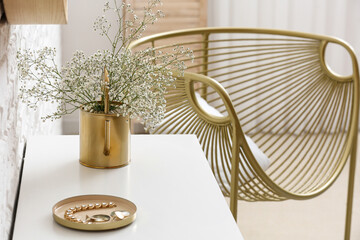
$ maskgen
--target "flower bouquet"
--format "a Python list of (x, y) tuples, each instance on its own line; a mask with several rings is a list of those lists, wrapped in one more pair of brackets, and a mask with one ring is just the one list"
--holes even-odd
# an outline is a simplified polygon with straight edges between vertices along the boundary
[[(20, 98), (31, 108), (36, 109), (38, 101), (58, 103), (57, 111), (49, 115), (43, 117), (43, 119), (57, 119), (76, 110), (81, 108), (89, 112), (99, 113), (104, 111), (105, 104), (104, 89), (108, 90), (110, 104), (109, 111), (123, 116), (142, 119), (146, 127), (153, 127), (163, 119), (165, 108), (165, 102), (164, 95), (166, 88), (172, 85), (176, 77), (172, 73), (182, 74), (186, 66), (180, 58), (192, 56), (192, 51), (179, 46), (174, 47), (174, 52), (170, 54), (164, 54), (154, 48), (148, 48), (134, 53), (128, 48), (131, 41), (140, 38), (148, 25), (156, 23), (157, 19), (164, 16), (160, 10), (152, 11), (160, 4), (160, 0), (149, 0), (144, 9), (143, 17), (139, 18), (129, 4), (120, 1), (114, 0), (112, 4), (106, 2), (103, 10), (105, 15), (97, 18), (93, 25), (94, 30), (107, 39), (111, 45), (111, 50), (100, 50), (90, 56), (86, 56), (82, 51), (76, 51), (73, 55), (72, 59), (61, 68), (55, 63), (56, 49), (48, 47), (35, 51), (31, 50), (18, 51), (17, 57), (21, 83)], [(117, 17), (117, 24), (115, 33), (111, 34), (113, 26), (106, 17), (114, 13)], [(108, 82), (104, 76), (104, 67), (108, 73)], [(124, 19), (122, 12), (126, 11), (128, 18)]]
[[(81, 51), (76, 51), (70, 61), (60, 68), (55, 62), (56, 49), (48, 47), (35, 51), (31, 50), (20, 50), (17, 55), (19, 74), (21, 83), (20, 92), (20, 98), (31, 108), (36, 109), (39, 101), (57, 103), (57, 111), (41, 118), (55, 120), (80, 108), (80, 163), (92, 167), (101, 168), (116, 167), (125, 165), (130, 161), (129, 148), (129, 118), (140, 118), (144, 124), (146, 128), (152, 128), (163, 119), (166, 104), (164, 95), (168, 87), (173, 86), (176, 78), (184, 72), (185, 65), (182, 59), (188, 59), (192, 57), (192, 52), (180, 46), (174, 46), (173, 53), (163, 53), (155, 48), (149, 48), (133, 53), (129, 48), (131, 41), (140, 38), (148, 25), (153, 24), (164, 14), (160, 11), (153, 11), (160, 4), (160, 0), (149, 0), (140, 19), (130, 5), (121, 1), (115, 0), (111, 3), (106, 2), (103, 10), (105, 15), (97, 18), (93, 25), (94, 30), (110, 42), (111, 48), (107, 50), (100, 50), (88, 57)], [(114, 32), (112, 28), (114, 27), (108, 19), (110, 14), (115, 14), (117, 20)], [(124, 11), (128, 16), (125, 20)]]

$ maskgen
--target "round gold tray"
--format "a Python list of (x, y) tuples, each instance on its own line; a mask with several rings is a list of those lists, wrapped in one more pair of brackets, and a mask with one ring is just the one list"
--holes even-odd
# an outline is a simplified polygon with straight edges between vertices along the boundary
[[(52, 209), (54, 220), (61, 225), (71, 228), (80, 230), (93, 231), (99, 231), (119, 228), (127, 225), (131, 223), (135, 220), (136, 216), (136, 205), (130, 201), (122, 198), (108, 195), (82, 195), (65, 199), (55, 204)], [(105, 214), (110, 216), (111, 212), (118, 210), (121, 211), (126, 211), (130, 213), (130, 215), (121, 220), (114, 220), (112, 217), (111, 220), (107, 222), (93, 222), (92, 224), (73, 222), (69, 220), (64, 217), (66, 210), (67, 210), (73, 207), (92, 204), (94, 205), (97, 203), (101, 204), (105, 202), (106, 203), (112, 202), (117, 206), (110, 208), (105, 208), (93, 209), (85, 210), (74, 213), (75, 217), (85, 221), (87, 215), (92, 216), (99, 214)]]

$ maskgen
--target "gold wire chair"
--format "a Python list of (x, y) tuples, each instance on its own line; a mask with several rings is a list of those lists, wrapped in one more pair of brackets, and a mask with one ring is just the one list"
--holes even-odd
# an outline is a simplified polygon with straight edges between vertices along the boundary
[[(280, 30), (229, 28), (200, 28), (162, 33), (142, 38), (130, 44), (132, 49), (153, 47), (164, 52), (171, 52), (173, 47), (179, 45), (192, 49), (196, 58), (193, 63), (188, 59), (184, 59), (188, 66), (188, 70), (199, 74), (187, 73), (176, 81), (176, 89), (170, 89), (167, 96), (167, 111), (165, 121), (156, 129), (155, 133), (177, 133), (196, 134), (201, 144), (224, 195), (230, 196), (230, 208), (236, 220), (237, 199), (249, 201), (279, 201), (289, 199), (309, 199), (323, 193), (338, 177), (346, 162), (350, 157), (350, 164), (345, 233), (345, 239), (350, 239), (350, 234), (359, 108), (359, 77), (357, 60), (352, 49), (341, 40), (325, 36)], [(347, 51), (351, 59), (352, 73), (348, 76), (341, 76), (333, 72), (328, 66), (325, 60), (326, 47), (331, 44), (339, 45)], [(266, 170), (259, 164), (246, 139), (246, 133), (272, 161)], [(202, 99), (215, 108), (221, 115), (212, 114), (204, 110), (197, 93), (201, 94)]]

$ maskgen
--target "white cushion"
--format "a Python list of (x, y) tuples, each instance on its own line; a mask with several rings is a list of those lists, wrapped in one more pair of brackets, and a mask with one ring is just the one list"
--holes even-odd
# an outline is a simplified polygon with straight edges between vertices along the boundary
[(215, 116), (219, 117), (223, 117), (224, 115), (222, 114), (216, 109), (207, 103), (207, 101), (201, 97), (199, 93), (195, 92), (195, 95), (198, 102), (202, 109), (206, 112)]

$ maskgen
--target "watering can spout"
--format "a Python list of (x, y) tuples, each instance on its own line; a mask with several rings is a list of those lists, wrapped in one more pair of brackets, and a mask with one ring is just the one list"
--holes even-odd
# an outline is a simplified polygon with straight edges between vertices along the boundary
[[(108, 73), (105, 66), (104, 69), (104, 80), (105, 84), (104, 89), (104, 113), (107, 114), (109, 113), (109, 82)], [(108, 156), (110, 153), (110, 120), (106, 120), (105, 123), (105, 134), (104, 151), (104, 155)]]

